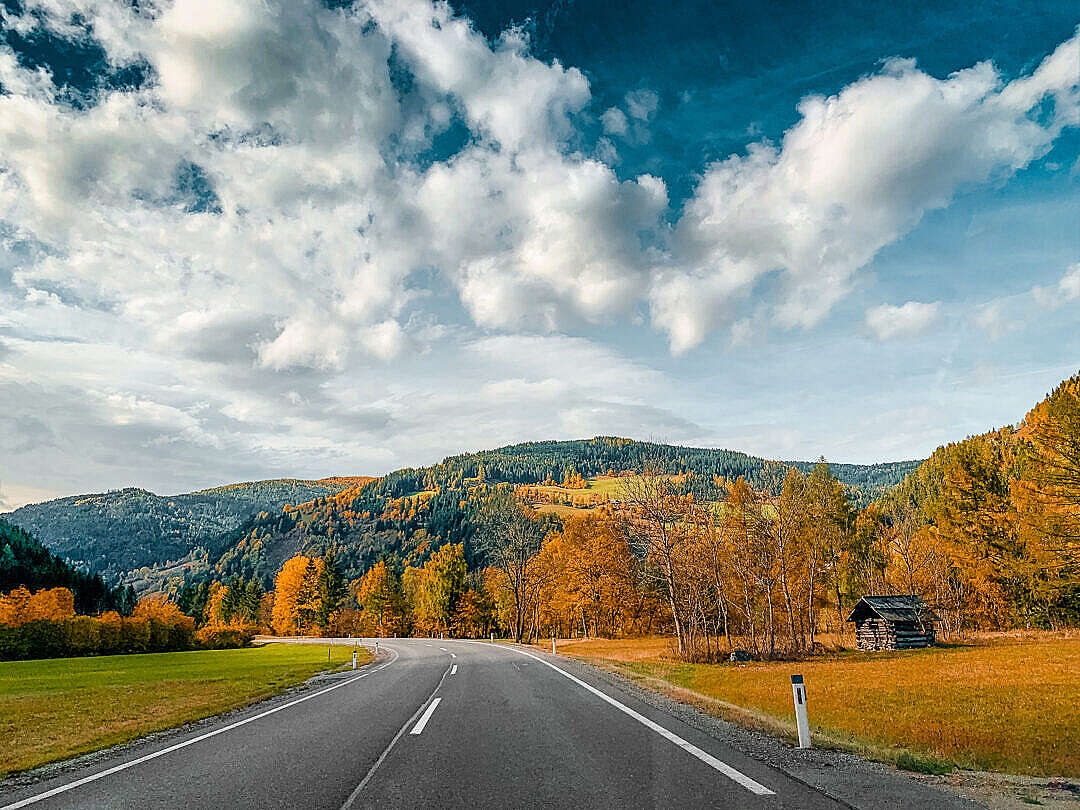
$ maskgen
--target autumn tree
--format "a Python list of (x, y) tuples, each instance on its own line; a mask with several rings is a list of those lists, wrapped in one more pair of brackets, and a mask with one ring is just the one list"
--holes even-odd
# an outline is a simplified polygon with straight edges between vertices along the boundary
[(1025, 472), (1015, 488), (1021, 516), (1026, 526), (1042, 539), (1053, 558), (1052, 562), (1059, 585), (1076, 590), (1080, 574), (1080, 375), (1065, 381), (1029, 414), (1027, 421), (1030, 449)]
[(676, 637), (677, 650), (680, 655), (685, 654), (685, 621), (680, 605), (680, 583), (677, 573), (679, 551), (686, 538), (687, 520), (692, 509), (692, 499), (682, 493), (669, 476), (663, 474), (659, 465), (649, 464), (641, 474), (625, 478), (619, 483), (619, 498), (631, 509), (631, 517), (625, 524), (628, 540), (641, 556), (653, 562), (658, 569), (665, 588)]
[(529, 577), (529, 563), (540, 547), (543, 536), (542, 527), (529, 513), (526, 507), (507, 490), (499, 489), (480, 508), (476, 517), (478, 529), (476, 548), (484, 560), (503, 574), (513, 602), (512, 632), (516, 641), (522, 641), (532, 582)]
[(393, 571), (384, 560), (380, 560), (359, 579), (349, 587), (361, 612), (361, 623), (365, 634), (383, 636), (404, 632), (405, 628), (405, 605), (400, 583)]
[(275, 633), (279, 635), (294, 635), (300, 632), (302, 619), (301, 606), (303, 600), (311, 600), (311, 596), (305, 582), (308, 576), (309, 567), (314, 564), (314, 560), (299, 554), (285, 562), (275, 579), (272, 625)]
[(431, 633), (452, 631), (452, 625), (459, 601), (465, 592), (466, 576), (466, 567), (463, 544), (447, 544), (433, 553), (424, 566), (416, 587), (415, 613), (418, 626)]

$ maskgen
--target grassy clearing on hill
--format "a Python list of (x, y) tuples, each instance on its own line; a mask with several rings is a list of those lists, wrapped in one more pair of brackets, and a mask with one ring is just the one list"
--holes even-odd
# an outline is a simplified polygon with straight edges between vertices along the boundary
[[(8, 662), (0, 662), (0, 776), (107, 747), (258, 701), (280, 692), (328, 668), (327, 646), (278, 644), (244, 649), (141, 654)], [(352, 646), (330, 647), (332, 667), (351, 661)], [(361, 662), (366, 663), (372, 655), (360, 647)]]
[[(559, 652), (614, 667), (656, 689), (689, 690), (705, 698), (704, 706), (734, 721), (792, 737), (794, 729), (790, 674), (801, 673), (806, 679), (809, 716), (816, 743), (851, 750), (918, 770), (932, 770), (939, 766), (1043, 776), (1077, 776), (1080, 768), (1080, 638), (1045, 635), (1028, 638), (995, 637), (970, 644), (900, 652), (861, 653), (849, 650), (800, 662), (757, 662), (744, 665), (685, 664), (674, 660), (670, 639), (566, 641)], [(678, 696), (694, 700), (685, 690)]]

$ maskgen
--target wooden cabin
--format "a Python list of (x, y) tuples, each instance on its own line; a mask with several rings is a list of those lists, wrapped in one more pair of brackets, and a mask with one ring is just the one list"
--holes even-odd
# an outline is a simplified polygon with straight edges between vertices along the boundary
[(911, 595), (864, 596), (852, 610), (847, 620), (855, 623), (858, 648), (862, 650), (899, 650), (934, 646), (936, 617), (919, 597)]

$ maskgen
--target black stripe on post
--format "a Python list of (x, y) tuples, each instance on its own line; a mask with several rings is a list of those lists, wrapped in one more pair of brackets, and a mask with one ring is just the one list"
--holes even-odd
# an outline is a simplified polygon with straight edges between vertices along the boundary
[(804, 683), (803, 675), (799, 674), (800, 675), (792, 675), (791, 680), (792, 684), (800, 684)]

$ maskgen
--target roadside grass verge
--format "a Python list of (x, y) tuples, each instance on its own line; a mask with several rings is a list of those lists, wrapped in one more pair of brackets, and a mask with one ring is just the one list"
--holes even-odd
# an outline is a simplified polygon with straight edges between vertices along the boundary
[(790, 674), (800, 673), (806, 678), (808, 710), (815, 744), (850, 751), (923, 773), (943, 773), (954, 767), (1035, 776), (1076, 776), (1080, 768), (1080, 640), (1044, 637), (1032, 640), (1006, 638), (913, 651), (869, 653), (843, 651), (798, 662), (753, 662), (745, 665), (680, 663), (672, 657), (670, 639), (562, 642), (558, 652), (617, 670), (647, 687), (691, 703), (740, 724), (791, 739), (795, 737)]
[[(351, 663), (352, 646), (329, 647), (320, 645), (273, 644), (249, 648), (0, 662), (0, 776), (90, 752), (242, 706), (273, 696), (321, 671)], [(371, 661), (371, 652), (359, 647), (360, 663)]]

